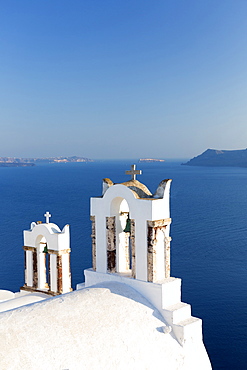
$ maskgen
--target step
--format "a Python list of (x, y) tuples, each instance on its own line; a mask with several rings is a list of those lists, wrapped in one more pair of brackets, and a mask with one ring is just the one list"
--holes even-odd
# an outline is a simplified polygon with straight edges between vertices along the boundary
[(165, 308), (166, 309), (162, 309), (162, 314), (165, 319), (170, 325), (172, 324), (176, 324), (191, 317), (191, 307), (189, 304), (181, 302), (175, 304)]
[(202, 320), (198, 318), (194, 317), (191, 316), (191, 317), (181, 321), (176, 324), (173, 325), (172, 328), (175, 335), (180, 344), (183, 346), (187, 343), (190, 342), (202, 340)]
[(85, 288), (85, 282), (83, 283), (78, 283), (76, 286), (76, 290), (79, 290)]

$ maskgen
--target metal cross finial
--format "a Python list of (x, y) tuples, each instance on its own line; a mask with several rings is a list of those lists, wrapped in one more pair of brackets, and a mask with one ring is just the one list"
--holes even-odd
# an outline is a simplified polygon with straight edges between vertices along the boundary
[(125, 171), (125, 174), (130, 175), (131, 175), (131, 180), (136, 180), (136, 175), (142, 174), (142, 171), (140, 170), (136, 170), (136, 165), (134, 164), (135, 165), (131, 165), (131, 170), (129, 170)]
[(49, 223), (49, 219), (51, 216), (51, 214), (47, 211), (44, 215), (46, 218), (46, 223)]

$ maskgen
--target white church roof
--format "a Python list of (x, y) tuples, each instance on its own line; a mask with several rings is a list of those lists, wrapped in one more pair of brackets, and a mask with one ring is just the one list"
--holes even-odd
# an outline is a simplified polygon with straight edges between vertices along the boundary
[[(121, 183), (123, 185), (124, 185), (133, 191), (133, 192), (137, 198), (148, 198), (152, 197), (152, 194), (146, 185), (137, 180), (129, 180), (129, 181)], [(110, 179), (106, 178), (104, 180), (103, 178), (103, 183), (107, 184), (108, 186), (109, 187), (113, 185), (117, 185), (118, 184), (114, 184)]]
[(127, 285), (114, 282), (109, 282), (56, 297), (0, 314), (1, 351), (0, 362), (0, 369), (71, 369), (170, 369), (210, 369), (210, 364), (203, 345), (200, 341), (192, 346), (180, 346), (171, 333), (164, 334), (165, 322), (159, 312), (139, 293)]

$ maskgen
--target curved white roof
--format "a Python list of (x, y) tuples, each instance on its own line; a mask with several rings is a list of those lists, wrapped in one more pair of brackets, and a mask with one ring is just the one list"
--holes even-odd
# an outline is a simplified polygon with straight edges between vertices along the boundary
[(202, 342), (195, 343), (184, 347), (180, 346), (171, 333), (165, 334), (163, 328), (166, 324), (160, 314), (145, 298), (132, 288), (124, 284), (113, 282), (109, 282), (56, 297), (0, 314), (1, 351), (4, 356), (0, 356), (0, 368), (15, 369), (91, 369), (170, 369), (211, 369), (210, 364)]

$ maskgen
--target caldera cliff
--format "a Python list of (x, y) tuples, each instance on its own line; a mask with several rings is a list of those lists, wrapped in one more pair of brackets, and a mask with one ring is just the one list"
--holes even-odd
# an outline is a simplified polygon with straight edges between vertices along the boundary
[(243, 167), (247, 167), (247, 149), (239, 150), (223, 150), (207, 149), (206, 151), (183, 164), (183, 165), (196, 166), (222, 166)]

